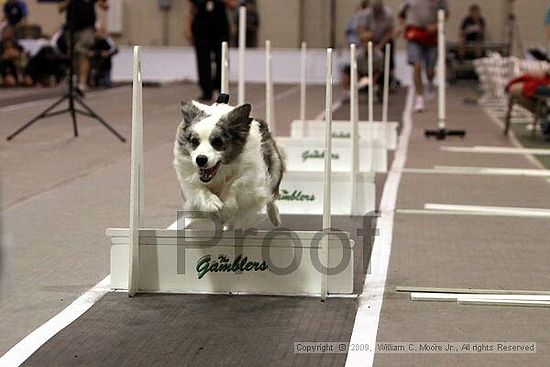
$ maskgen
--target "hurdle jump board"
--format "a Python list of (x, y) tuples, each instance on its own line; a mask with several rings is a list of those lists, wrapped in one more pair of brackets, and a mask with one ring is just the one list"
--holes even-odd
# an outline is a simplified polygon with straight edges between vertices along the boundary
[[(323, 172), (291, 171), (287, 171), (283, 177), (280, 187), (280, 194), (277, 204), (281, 213), (286, 214), (306, 214), (319, 215), (323, 214)], [(367, 172), (357, 172), (357, 212), (352, 214), (351, 203), (351, 199), (352, 191), (351, 186), (350, 173), (338, 172), (332, 172), (332, 183), (337, 189), (332, 191), (332, 208), (331, 210), (333, 215), (350, 215), (355, 214), (362, 215), (371, 212), (375, 209), (375, 174)]]
[[(305, 231), (298, 232), (278, 231), (276, 237), (272, 231), (259, 231), (239, 237), (232, 231), (221, 231), (218, 239), (212, 241), (212, 231), (196, 230), (139, 229), (139, 292), (150, 292), (189, 293), (307, 295), (318, 296), (320, 292), (321, 276), (325, 270), (317, 264), (323, 264), (320, 248), (324, 242), (320, 241), (323, 232)], [(328, 292), (334, 294), (351, 294), (353, 290), (353, 249), (354, 243), (347, 232), (329, 232)], [(128, 290), (128, 256), (129, 232), (127, 228), (111, 228), (106, 230), (106, 235), (111, 238), (111, 288), (115, 290)]]
[[(374, 140), (383, 142), (384, 146), (389, 150), (395, 150), (397, 147), (399, 122), (391, 121), (386, 122), (376, 121), (371, 122), (365, 121), (358, 121), (358, 127), (360, 139), (369, 141)], [(301, 120), (294, 120), (291, 124), (291, 137), (296, 138), (322, 138), (324, 135), (324, 123), (320, 120), (306, 120), (302, 122)], [(351, 139), (351, 122), (344, 120), (332, 121), (333, 127), (333, 136), (336, 142), (339, 138)]]
[[(323, 138), (300, 138), (278, 137), (276, 139), (279, 145), (282, 146), (287, 157), (287, 166), (288, 170), (298, 171), (319, 172), (324, 171), (324, 147), (325, 143)], [(373, 141), (359, 140), (359, 172), (387, 172), (388, 165), (387, 150), (381, 141)], [(350, 172), (351, 168), (352, 150), (351, 139), (333, 139), (332, 144), (332, 172)]]

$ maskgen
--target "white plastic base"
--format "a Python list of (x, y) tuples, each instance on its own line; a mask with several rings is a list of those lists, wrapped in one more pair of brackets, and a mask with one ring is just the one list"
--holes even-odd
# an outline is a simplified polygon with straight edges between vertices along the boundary
[[(371, 123), (367, 121), (359, 121), (359, 135), (361, 139), (369, 141), (376, 141), (381, 142), (386, 149), (391, 150), (395, 150), (397, 146), (399, 122), (391, 121), (385, 122), (375, 121)], [(318, 120), (307, 120), (302, 122), (301, 120), (294, 120), (291, 125), (291, 137), (296, 138), (324, 138), (324, 121)], [(351, 133), (351, 125), (350, 121), (340, 120), (338, 121), (333, 121), (333, 135), (336, 141), (340, 138), (350, 139)]]
[[(280, 196), (277, 202), (280, 212), (284, 214), (306, 214), (321, 215), (323, 212), (323, 172), (288, 171), (283, 178), (280, 188)], [(350, 173), (336, 172), (332, 174), (332, 183), (335, 188), (332, 192), (332, 208), (331, 210), (333, 215), (363, 215), (373, 211), (375, 208), (375, 174), (371, 173), (361, 172), (357, 174), (357, 183), (358, 187), (357, 200), (357, 213), (351, 213), (351, 184)]]
[[(267, 294), (288, 295), (320, 295), (322, 273), (313, 264), (321, 264), (324, 257), (319, 249), (319, 242), (322, 232), (273, 232), (261, 231), (241, 237), (237, 236), (231, 231), (222, 231), (217, 242), (209, 244), (205, 242), (212, 238), (212, 231), (197, 230), (139, 229), (139, 244), (140, 250), (138, 292)], [(333, 268), (335, 275), (327, 275), (328, 292), (332, 294), (351, 294), (353, 290), (353, 242), (345, 232), (338, 232), (337, 235), (329, 235), (329, 269)], [(112, 228), (106, 230), (106, 235), (111, 237), (111, 288), (117, 290), (128, 290), (128, 228)], [(232, 265), (239, 256), (241, 260), (237, 262), (247, 270), (238, 272), (231, 270), (218, 271), (221, 263)], [(207, 263), (210, 269), (199, 278), (205, 268)]]
[[(287, 156), (287, 170), (297, 171), (320, 172), (324, 171), (324, 147), (325, 143), (322, 138), (297, 138), (279, 137), (275, 140), (282, 146)], [(387, 172), (387, 150), (381, 140), (369, 141), (359, 140), (359, 172)], [(332, 146), (332, 172), (351, 172), (351, 164), (352, 154), (351, 139), (333, 139)]]

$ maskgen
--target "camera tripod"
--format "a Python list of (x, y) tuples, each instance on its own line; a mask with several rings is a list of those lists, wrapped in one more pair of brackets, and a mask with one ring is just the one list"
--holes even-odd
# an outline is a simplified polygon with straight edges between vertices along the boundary
[[(122, 142), (127, 140), (82, 100), (83, 93), (75, 87), (74, 72), (74, 30), (71, 11), (71, 4), (69, 4), (67, 16), (66, 32), (69, 36), (69, 66), (68, 89), (67, 93), (58, 100), (44, 110), (26, 123), (13, 133), (7, 137), (8, 142), (38, 121), (42, 119), (68, 113), (71, 115), (74, 136), (78, 138), (78, 132), (77, 115), (82, 115), (94, 119), (106, 128)], [(68, 107), (61, 110), (54, 111), (54, 109), (66, 101), (68, 101)]]

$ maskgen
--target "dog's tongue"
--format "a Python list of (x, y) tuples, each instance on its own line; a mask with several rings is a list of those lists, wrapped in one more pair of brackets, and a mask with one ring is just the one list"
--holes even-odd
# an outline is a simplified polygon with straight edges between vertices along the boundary
[(206, 182), (210, 181), (216, 173), (219, 166), (219, 164), (216, 164), (216, 165), (208, 169), (199, 169), (199, 176), (201, 181)]

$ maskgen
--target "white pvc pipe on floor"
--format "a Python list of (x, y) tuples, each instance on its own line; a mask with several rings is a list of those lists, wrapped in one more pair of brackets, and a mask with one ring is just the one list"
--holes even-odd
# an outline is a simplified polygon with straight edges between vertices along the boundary
[(225, 94), (229, 94), (229, 71), (228, 48), (228, 42), (223, 42), (222, 45), (222, 51), (221, 80), (220, 93)]
[(239, 43), (238, 58), (239, 66), (238, 89), (238, 104), (241, 105), (245, 103), (245, 59), (246, 37), (246, 16), (247, 18), (246, 6), (241, 6), (239, 9)]
[(390, 72), (391, 47), (389, 43), (386, 43), (385, 48), (384, 72), (383, 108), (382, 109), (382, 122), (388, 122), (388, 110), (389, 94)]
[(134, 46), (134, 53), (133, 83), (132, 104), (132, 130), (131, 153), (131, 171), (130, 194), (129, 233), (129, 250), (128, 293), (130, 297), (136, 294), (139, 289), (139, 229), (143, 222), (142, 218), (143, 194), (143, 120), (142, 97), (141, 53), (141, 46)]
[(441, 9), (438, 12), (438, 72), (437, 70), (438, 78), (438, 129), (446, 129), (446, 93), (445, 89), (446, 79), (446, 64), (445, 27), (445, 10)]
[(373, 44), (369, 40), (368, 45), (368, 77), (369, 81), (368, 98), (368, 120), (371, 124), (374, 121), (373, 110), (374, 89), (375, 85), (373, 78)]
[(356, 45), (351, 43), (350, 48), (350, 110), (351, 132), (351, 136), (352, 152), (350, 172), (351, 176), (351, 196), (350, 215), (357, 215), (357, 174), (359, 162), (358, 135), (358, 111), (357, 76)]
[(331, 168), (332, 154), (332, 82), (333, 78), (332, 73), (332, 48), (327, 48), (327, 55), (326, 80), (325, 122), (325, 152), (324, 161), (325, 165), (324, 174), (324, 189), (323, 226), (323, 230), (327, 231), (321, 242), (321, 250), (323, 261), (322, 263), (326, 266), (324, 274), (321, 275), (321, 299), (325, 300), (328, 292), (327, 277), (326, 269), (329, 267), (328, 261), (329, 243), (328, 233), (331, 227), (331, 206), (332, 192), (331, 188), (332, 170)]

